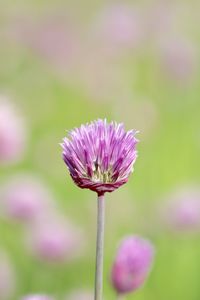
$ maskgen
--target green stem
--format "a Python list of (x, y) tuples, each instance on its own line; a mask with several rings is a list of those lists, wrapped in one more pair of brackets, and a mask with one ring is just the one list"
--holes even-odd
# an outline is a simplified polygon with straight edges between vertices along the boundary
[(102, 300), (103, 286), (103, 260), (104, 240), (104, 228), (105, 208), (105, 202), (104, 195), (99, 195), (97, 200), (98, 204), (97, 221), (97, 231), (96, 250), (96, 261), (95, 280), (95, 295), (94, 299), (97, 300)]

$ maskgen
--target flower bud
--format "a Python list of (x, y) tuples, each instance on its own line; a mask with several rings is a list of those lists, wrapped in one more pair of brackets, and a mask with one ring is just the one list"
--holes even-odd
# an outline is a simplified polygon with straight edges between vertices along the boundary
[(118, 294), (128, 293), (134, 291), (139, 288), (143, 284), (147, 277), (151, 269), (152, 263), (154, 256), (154, 247), (149, 241), (142, 238), (138, 236), (131, 236), (124, 239), (120, 245), (118, 249), (116, 257), (112, 268), (111, 277), (112, 284)]

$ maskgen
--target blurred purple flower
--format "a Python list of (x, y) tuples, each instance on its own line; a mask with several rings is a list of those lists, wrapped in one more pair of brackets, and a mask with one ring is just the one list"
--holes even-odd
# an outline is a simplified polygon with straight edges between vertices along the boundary
[(15, 277), (15, 273), (13, 269), (12, 265), (9, 259), (5, 253), (1, 252), (0, 255), (0, 298), (1, 300), (5, 300), (10, 299), (13, 295), (15, 291), (15, 284), (16, 286)]
[(136, 145), (138, 141), (135, 137), (136, 131), (132, 130), (125, 132), (123, 124), (118, 124), (114, 122), (109, 123), (105, 120), (98, 120), (82, 126), (69, 132), (70, 138), (71, 139), (65, 138), (62, 145), (63, 151), (63, 158), (70, 172), (70, 174), (75, 183), (81, 188), (87, 188), (96, 192), (100, 195), (102, 195), (106, 192), (111, 192), (127, 182), (130, 174), (133, 170), (133, 166), (137, 157)]
[(28, 295), (23, 297), (21, 300), (53, 300), (55, 299), (51, 297), (46, 295), (40, 294), (31, 294), (33, 295)]
[(25, 46), (44, 59), (55, 67), (62, 71), (66, 71), (73, 66), (72, 65), (76, 60), (80, 45), (79, 39), (79, 35), (77, 30), (70, 20), (60, 12), (48, 15), (44, 15), (42, 19), (32, 20), (25, 18), (21, 18), (13, 22), (10, 26), (10, 30), (9, 34), (11, 39), (16, 41)]
[(112, 268), (111, 279), (113, 286), (118, 294), (128, 293), (134, 291), (139, 288), (143, 284), (147, 277), (151, 269), (154, 256), (154, 248), (150, 241), (144, 239), (138, 236), (131, 236), (124, 239), (120, 245)]
[(56, 219), (56, 217), (47, 217), (47, 219), (43, 219), (38, 222), (31, 228), (27, 232), (27, 243), (31, 253), (36, 257), (41, 260), (47, 262), (59, 263), (62, 262), (68, 262), (81, 255), (84, 250), (85, 242), (83, 236), (82, 231), (78, 228), (66, 221), (66, 219), (64, 223), (61, 219)]
[(190, 81), (195, 73), (196, 68), (197, 64), (196, 50), (193, 44), (188, 41), (178, 38), (180, 39), (165, 39), (164, 43), (162, 43), (161, 50), (161, 62), (163, 70), (174, 80), (178, 82), (183, 83), (190, 82)]
[(79, 290), (77, 291), (71, 292), (66, 298), (66, 300), (93, 300), (94, 298), (93, 292), (91, 291), (83, 290)]
[(122, 48), (133, 48), (138, 45), (142, 37), (143, 33), (143, 26), (142, 19), (140, 15), (138, 10), (133, 7), (123, 4), (116, 4), (107, 7), (103, 10), (99, 16), (96, 21), (96, 25), (97, 35), (101, 42), (101, 46), (110, 50), (116, 51)]
[(164, 206), (162, 203), (161, 213), (161, 217), (162, 223), (166, 224), (170, 229), (177, 231), (187, 232), (191, 232), (200, 231), (200, 190), (196, 188), (183, 188), (185, 189), (179, 190), (169, 197)]
[(32, 221), (39, 218), (41, 215), (46, 214), (48, 209), (51, 209), (51, 196), (48, 190), (39, 180), (28, 174), (22, 174), (14, 177), (8, 181), (2, 189), (1, 196), (2, 200), (1, 206), (2, 204), (2, 210), (6, 217), (23, 222)]
[(26, 136), (25, 127), (22, 119), (20, 115), (16, 109), (6, 97), (0, 96), (0, 164), (7, 164), (14, 163), (21, 159), (24, 153)]

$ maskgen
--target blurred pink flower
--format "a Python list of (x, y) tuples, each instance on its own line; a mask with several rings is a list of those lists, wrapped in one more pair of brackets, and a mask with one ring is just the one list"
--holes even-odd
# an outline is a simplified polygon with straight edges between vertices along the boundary
[(94, 298), (93, 292), (91, 291), (83, 290), (79, 290), (77, 291), (72, 292), (64, 299), (69, 300), (93, 300)]
[(41, 294), (31, 294), (33, 295), (28, 295), (23, 297), (21, 300), (53, 300), (55, 299), (47, 295)]
[(32, 18), (32, 19), (24, 17), (18, 18), (17, 20), (13, 20), (10, 25), (10, 29), (8, 30), (8, 34), (12, 40), (16, 41), (21, 45), (26, 47), (42, 58), (47, 62), (55, 67), (60, 71), (66, 72), (72, 67), (76, 60), (79, 49), (81, 44), (79, 40), (80, 38), (78, 30), (71, 20), (69, 20), (69, 17), (65, 15), (61, 12), (53, 12), (55, 13), (45, 15), (41, 18), (36, 19)]
[(131, 6), (124, 4), (116, 4), (107, 7), (97, 16), (96, 25), (92, 25), (96, 28), (96, 33), (99, 40), (100, 38), (100, 46), (105, 48), (105, 49), (117, 51), (123, 48), (127, 48), (131, 49), (137, 46), (141, 40), (143, 33), (143, 26), (142, 19), (137, 9)]
[(196, 50), (194, 45), (188, 41), (179, 38), (177, 39), (167, 39), (167, 37), (163, 43), (162, 42), (160, 56), (161, 54), (161, 65), (164, 72), (169, 75), (172, 80), (175, 80), (180, 83), (187, 83), (192, 79), (195, 74), (196, 69), (197, 65), (197, 61)]
[(85, 244), (84, 238), (81, 230), (65, 220), (63, 223), (62, 219), (56, 219), (56, 217), (48, 217), (46, 218), (42, 219), (33, 226), (27, 230), (27, 244), (28, 248), (33, 255), (40, 260), (47, 262), (53, 262), (57, 263), (64, 262), (68, 262), (76, 258), (83, 253)]
[(154, 248), (150, 241), (144, 239), (138, 236), (131, 236), (124, 239), (121, 243), (118, 249), (116, 257), (112, 268), (111, 279), (113, 286), (118, 294), (122, 294), (132, 292), (139, 288), (142, 284), (143, 285), (151, 269), (154, 256)]
[(47, 188), (37, 179), (35, 177), (28, 174), (20, 174), (22, 175), (17, 175), (9, 180), (2, 189), (1, 195), (2, 201), (1, 199), (2, 211), (6, 217), (15, 220), (23, 222), (32, 221), (36, 220), (42, 215), (46, 214), (48, 209), (52, 209), (52, 202), (51, 196)]
[(161, 207), (161, 219), (162, 223), (166, 224), (169, 228), (176, 231), (189, 232), (200, 232), (200, 190), (197, 188), (184, 188), (177, 191), (167, 199), (165, 204)]
[(25, 147), (26, 134), (24, 122), (15, 107), (6, 97), (0, 95), (0, 164), (6, 164), (15, 163), (22, 158), (24, 153)]
[(0, 255), (0, 298), (1, 300), (5, 300), (9, 299), (13, 296), (15, 289), (16, 282), (15, 281), (15, 273), (13, 269), (12, 265), (9, 259), (5, 253), (1, 252)]

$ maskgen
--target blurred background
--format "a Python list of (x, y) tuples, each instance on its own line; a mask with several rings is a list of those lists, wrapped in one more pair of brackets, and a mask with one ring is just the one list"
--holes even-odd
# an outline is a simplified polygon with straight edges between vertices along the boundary
[(62, 160), (60, 143), (67, 130), (98, 118), (106, 118), (110, 121), (124, 122), (126, 128), (139, 130), (139, 156), (129, 183), (106, 197), (106, 220), (104, 290), (105, 299), (116, 299), (115, 294), (110, 283), (110, 271), (117, 247), (121, 239), (130, 234), (138, 234), (150, 239), (156, 247), (156, 259), (150, 277), (143, 288), (135, 293), (128, 295), (127, 299), (147, 300), (196, 300), (200, 298), (199, 274), (200, 270), (200, 103), (200, 72), (199, 68), (200, 48), (200, 1), (168, 0), (144, 1), (52, 1), (40, 0), (36, 1), (8, 0), (0, 3), (0, 289), (0, 300), (20, 299), (23, 295), (33, 293), (47, 293), (58, 299), (83, 299), (72, 295), (90, 294), (93, 290), (95, 254), (96, 218), (96, 195), (90, 191), (78, 189), (73, 183)]

